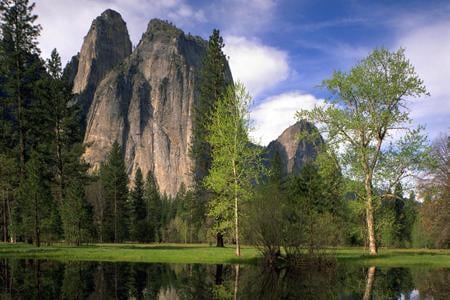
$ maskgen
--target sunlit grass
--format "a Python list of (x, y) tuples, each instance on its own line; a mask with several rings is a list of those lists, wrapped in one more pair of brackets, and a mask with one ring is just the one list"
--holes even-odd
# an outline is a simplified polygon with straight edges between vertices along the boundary
[[(232, 246), (218, 248), (204, 244), (93, 244), (76, 247), (60, 244), (45, 246), (38, 248), (31, 245), (20, 243), (16, 244), (0, 243), (0, 257), (33, 258), (61, 260), (106, 261), (137, 262), (162, 263), (200, 263), (205, 264), (256, 263), (261, 256), (255, 247), (242, 247), (242, 257), (236, 257)], [(407, 266), (450, 267), (450, 250), (410, 249), (380, 249), (378, 257), (369, 256), (366, 249), (360, 248), (336, 248), (329, 251), (341, 262), (354, 264), (384, 266)]]

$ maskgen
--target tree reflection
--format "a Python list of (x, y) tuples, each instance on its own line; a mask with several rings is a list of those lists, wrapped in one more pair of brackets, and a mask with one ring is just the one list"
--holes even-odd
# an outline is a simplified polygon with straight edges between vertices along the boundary
[(53, 261), (0, 259), (0, 299), (162, 299), (338, 299), (407, 299), (413, 290), (422, 297), (440, 299), (448, 299), (448, 279), (450, 275), (449, 269), (421, 269), (364, 267), (348, 265), (308, 265), (293, 269), (281, 269), (250, 265), (182, 265), (93, 262), (72, 262), (62, 263)]

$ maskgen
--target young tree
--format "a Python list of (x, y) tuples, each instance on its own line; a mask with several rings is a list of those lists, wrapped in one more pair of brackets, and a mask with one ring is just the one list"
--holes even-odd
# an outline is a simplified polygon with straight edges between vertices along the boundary
[(212, 150), (212, 165), (209, 173), (205, 180), (206, 187), (214, 192), (214, 197), (210, 205), (209, 215), (217, 222), (216, 226), (218, 231), (224, 232), (230, 228), (234, 228), (234, 237), (236, 245), (236, 255), (240, 257), (240, 233), (239, 220), (241, 213), (242, 203), (249, 198), (252, 193), (253, 187), (262, 171), (260, 148), (251, 145), (249, 138), (250, 125), (249, 112), (250, 97), (242, 84), (237, 83), (234, 87), (229, 87), (223, 97), (219, 99), (212, 117), (212, 121), (208, 128), (207, 140)]
[(127, 207), (128, 189), (128, 178), (125, 167), (125, 164), (122, 157), (121, 148), (116, 140), (113, 144), (105, 164), (103, 164), (103, 169), (100, 173), (102, 177), (101, 179), (104, 189), (104, 195), (107, 205), (107, 214), (106, 226), (112, 241), (115, 243), (122, 241), (128, 236), (128, 211)]
[(133, 241), (145, 242), (147, 240), (148, 230), (149, 230), (147, 220), (147, 207), (145, 201), (144, 192), (145, 194), (144, 185), (144, 181), (142, 173), (139, 167), (136, 172), (134, 183), (134, 188), (130, 192), (130, 204), (131, 208), (130, 215), (130, 219), (131, 223), (130, 230), (131, 237)]
[[(408, 110), (404, 109), (407, 105), (407, 98), (416, 97), (426, 94), (426, 90), (421, 79), (416, 75), (413, 67), (405, 57), (403, 48), (393, 53), (383, 49), (376, 49), (366, 58), (353, 68), (349, 73), (335, 72), (332, 78), (323, 82), (323, 86), (330, 90), (333, 95), (327, 106), (315, 107), (312, 111), (300, 110), (297, 114), (298, 119), (306, 119), (316, 123), (321, 126), (321, 131), (327, 134), (327, 143), (336, 150), (340, 147), (339, 155), (341, 166), (345, 166), (344, 171), (350, 174), (354, 178), (364, 182), (366, 207), (366, 219), (370, 254), (377, 255), (377, 243), (375, 235), (374, 205), (375, 195), (374, 188), (378, 187), (387, 191), (423, 166), (427, 152), (426, 147), (426, 140), (421, 134), (423, 128), (409, 129), (408, 125), (410, 121)], [(394, 132), (401, 137), (387, 146), (386, 144)]]
[(146, 180), (144, 191), (144, 197), (147, 209), (146, 221), (148, 228), (147, 240), (151, 242), (155, 242), (161, 240), (161, 221), (162, 215), (161, 208), (161, 199), (156, 181), (152, 172), (150, 170), (147, 175)]

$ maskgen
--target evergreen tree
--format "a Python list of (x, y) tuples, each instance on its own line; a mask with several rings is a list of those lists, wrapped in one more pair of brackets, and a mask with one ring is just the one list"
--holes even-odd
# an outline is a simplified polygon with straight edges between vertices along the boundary
[(134, 188), (130, 192), (130, 207), (131, 205), (130, 218), (131, 223), (130, 230), (130, 234), (133, 241), (143, 242), (147, 241), (148, 230), (147, 225), (147, 209), (144, 196), (144, 181), (142, 173), (139, 167), (136, 172), (134, 183)]
[(86, 180), (86, 173), (89, 166), (81, 160), (82, 155), (85, 149), (82, 143), (82, 137), (80, 129), (80, 111), (78, 107), (69, 102), (73, 99), (71, 87), (63, 76), (61, 65), (61, 59), (55, 48), (51, 54), (50, 58), (47, 62), (47, 71), (49, 75), (45, 82), (46, 86), (44, 98), (46, 96), (48, 105), (47, 113), (52, 130), (51, 143), (51, 153), (54, 172), (54, 180), (56, 188), (56, 198), (61, 205), (64, 198), (66, 183), (72, 180)]
[[(214, 29), (209, 39), (205, 55), (202, 62), (202, 67), (200, 75), (199, 92), (199, 99), (195, 106), (193, 128), (192, 142), (190, 152), (194, 162), (194, 183), (195, 195), (198, 207), (205, 207), (211, 197), (210, 192), (206, 190), (202, 182), (204, 177), (208, 174), (211, 166), (211, 147), (207, 140), (208, 132), (208, 128), (210, 124), (215, 104), (225, 93), (228, 82), (232, 78), (227, 78), (227, 63), (226, 58), (222, 50), (224, 46), (223, 39), (220, 35), (220, 30)], [(223, 246), (223, 236), (221, 232), (217, 232), (217, 246)]]
[(105, 214), (106, 220), (105, 225), (106, 235), (107, 239), (116, 243), (125, 240), (128, 235), (128, 211), (127, 207), (128, 189), (128, 179), (125, 167), (125, 164), (122, 157), (121, 148), (116, 140), (113, 144), (105, 164), (103, 164), (103, 169), (100, 173), (102, 177), (101, 179), (103, 186), (106, 205), (106, 210)]
[(72, 244), (77, 245), (77, 246), (86, 241), (91, 237), (93, 220), (92, 211), (92, 206), (87, 201), (85, 193), (84, 184), (82, 180), (78, 179), (71, 182), (67, 189), (67, 194), (61, 206), (61, 212), (63, 223), (65, 241)]
[(26, 165), (26, 176), (20, 194), (20, 204), (22, 207), (23, 212), (21, 226), (21, 231), (25, 238), (33, 240), (34, 244), (39, 248), (41, 241), (42, 225), (50, 216), (51, 208), (53, 204), (48, 181), (44, 181), (43, 170), (43, 165), (36, 151), (33, 151), (30, 159)]
[(288, 193), (287, 202), (283, 209), (286, 222), (284, 231), (286, 234), (285, 239), (287, 254), (296, 254), (300, 246), (307, 247), (309, 252), (312, 253), (319, 247), (318, 224), (318, 219), (323, 198), (322, 183), (317, 166), (312, 163), (307, 163), (302, 169), (298, 176), (291, 177), (288, 182)]
[(24, 178), (27, 155), (32, 138), (29, 135), (34, 126), (39, 124), (29, 124), (32, 119), (30, 111), (30, 107), (36, 104), (35, 93), (36, 84), (43, 72), (42, 62), (39, 58), (39, 50), (37, 46), (37, 39), (41, 29), (39, 25), (34, 24), (37, 18), (32, 12), (34, 8), (35, 4), (30, 5), (28, 0), (2, 0), (0, 3), (0, 10), (1, 16), (0, 20), (1, 36), (0, 42), (2, 81), (3, 81), (2, 100), (2, 113), (6, 114), (10, 124), (4, 125), (2, 129), (12, 131), (8, 132), (9, 142), (5, 142), (10, 146), (13, 147), (19, 162), (19, 171), (20, 181)]
[(13, 203), (12, 200), (18, 183), (16, 176), (12, 176), (12, 174), (17, 174), (17, 164), (15, 159), (5, 154), (0, 154), (0, 181), (1, 213), (2, 234), (2, 238), (3, 242), (7, 242), (9, 237), (13, 239), (12, 233), (14, 233), (14, 228), (13, 219), (11, 213), (14, 208), (12, 207)]
[(144, 197), (147, 209), (146, 219), (148, 228), (148, 233), (147, 240), (151, 242), (156, 242), (161, 240), (162, 213), (162, 200), (160, 196), (157, 184), (153, 174), (150, 170), (147, 174), (145, 186), (144, 191)]
[(271, 164), (269, 182), (272, 183), (278, 184), (280, 187), (284, 176), (284, 173), (282, 161), (279, 152), (276, 152), (271, 160)]
[(195, 179), (197, 184), (201, 183), (202, 178), (207, 175), (211, 165), (211, 148), (207, 140), (208, 131), (208, 127), (210, 123), (214, 107), (217, 100), (223, 96), (226, 90), (227, 83), (226, 79), (226, 58), (222, 50), (224, 46), (223, 40), (218, 29), (214, 29), (209, 39), (206, 51), (202, 64), (202, 69), (200, 74), (199, 95), (199, 100), (195, 108), (195, 115), (193, 129), (193, 134), (191, 150), (191, 154), (195, 162)]

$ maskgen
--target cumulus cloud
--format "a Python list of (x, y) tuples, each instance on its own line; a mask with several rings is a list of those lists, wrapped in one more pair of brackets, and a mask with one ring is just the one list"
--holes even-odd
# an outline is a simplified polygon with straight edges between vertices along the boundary
[(440, 132), (447, 132), (450, 125), (449, 119), (450, 113), (450, 21), (445, 21), (432, 24), (418, 26), (401, 33), (397, 47), (405, 47), (407, 56), (415, 67), (417, 73), (424, 81), (425, 85), (432, 96), (416, 101), (411, 104), (411, 115), (418, 123), (426, 123), (431, 134), (435, 136)]
[(254, 39), (250, 39), (240, 36), (226, 36), (224, 52), (229, 58), (230, 67), (235, 80), (238, 80), (245, 84), (253, 97), (257, 96), (262, 92), (268, 90), (288, 78), (289, 73), (288, 56), (287, 52), (281, 50), (276, 48), (265, 45), (259, 41)]
[(145, 30), (150, 19), (156, 17), (169, 20), (173, 22), (178, 26), (187, 27), (207, 21), (203, 9), (196, 9), (189, 5), (186, 0), (154, 0), (150, 1), (134, 0), (79, 0), (75, 1), (69, 0), (41, 0), (37, 2), (35, 12), (39, 17), (38, 21), (43, 27), (40, 39), (40, 46), (44, 57), (48, 57), (53, 48), (57, 48), (63, 58), (63, 62), (67, 61), (80, 50), (83, 38), (87, 33), (93, 19), (100, 15), (103, 11), (109, 8), (116, 10), (121, 14), (127, 24), (132, 42), (136, 44)]
[(271, 141), (275, 139), (287, 128), (296, 122), (295, 114), (297, 110), (304, 109), (309, 110), (313, 108), (317, 105), (324, 105), (324, 99), (319, 99), (310, 94), (303, 93), (299, 91), (292, 91), (289, 92), (270, 97), (264, 100), (258, 105), (251, 110), (251, 117), (254, 123), (255, 130), (251, 134), (253, 140), (262, 145), (266, 145)]

